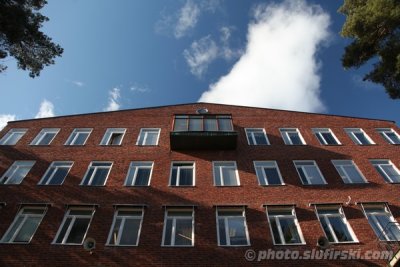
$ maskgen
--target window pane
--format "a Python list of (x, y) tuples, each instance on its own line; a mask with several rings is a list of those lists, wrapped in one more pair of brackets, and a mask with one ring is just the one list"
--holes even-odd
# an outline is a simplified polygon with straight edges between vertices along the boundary
[(276, 168), (264, 168), (264, 172), (266, 177), (267, 177), (268, 183), (270, 185), (277, 185), (282, 184), (282, 183), (279, 176), (278, 172)]
[(337, 238), (339, 242), (345, 242), (354, 241), (350, 233), (347, 224), (342, 220), (344, 219), (338, 216), (334, 216), (336, 217), (329, 217), (328, 220), (329, 220)]
[(176, 220), (175, 245), (192, 245), (192, 218), (188, 219), (178, 219)]
[(331, 242), (335, 242), (335, 240), (330, 230), (328, 225), (325, 220), (325, 217), (320, 217), (320, 221), (324, 231), (330, 243)]
[(83, 242), (83, 239), (86, 233), (88, 226), (90, 222), (90, 218), (76, 218), (76, 219), (73, 226), (72, 227), (68, 237), (66, 241), (66, 243), (79, 244)]
[(10, 242), (13, 236), (18, 228), (21, 224), (23, 220), (23, 218), (22, 216), (18, 216), (17, 220), (15, 222), (12, 226), (12, 228), (8, 231), (7, 235), (3, 237), (2, 241), (5, 242)]
[(60, 232), (56, 241), (56, 243), (62, 243), (63, 240), (65, 236), (67, 230), (72, 220), (72, 218), (67, 218), (64, 223)]
[(49, 183), (51, 185), (58, 185), (62, 184), (69, 171), (69, 168), (67, 167), (58, 167), (54, 175)]
[(216, 118), (205, 118), (204, 121), (204, 130), (207, 131), (218, 131), (217, 121)]
[(184, 186), (189, 186), (193, 185), (193, 169), (182, 169), (181, 167), (180, 172), (180, 174), (179, 185)]
[(218, 219), (218, 225), (219, 237), (220, 245), (227, 245), (226, 238), (225, 223), (224, 219)]
[(393, 143), (394, 144), (400, 144), (400, 140), (398, 136), (393, 132), (386, 132), (386, 134), (388, 137)]
[(303, 168), (299, 167), (297, 169), (301, 180), (303, 184), (306, 184), (304, 185), (310, 184), (307, 179), (306, 176), (305, 171), (304, 173)]
[(124, 229), (122, 230), (122, 234), (120, 242), (120, 245), (136, 245), (138, 237), (138, 233), (140, 226), (140, 219), (127, 219), (129, 218), (125, 219)]
[(390, 240), (400, 240), (400, 231), (397, 223), (393, 222), (389, 216), (387, 215), (375, 215), (375, 217), (381, 226), (382, 230), (383, 228), (383, 233), (380, 232), (379, 234), (381, 238), (385, 236), (385, 234), (389, 241)]
[(84, 145), (87, 138), (89, 134), (90, 133), (78, 133), (76, 138), (73, 144), (74, 145)]
[(232, 121), (233, 120), (224, 118), (220, 118), (218, 119), (219, 127), (219, 131), (230, 131), (234, 130), (232, 128)]
[(256, 144), (261, 145), (266, 145), (268, 144), (264, 132), (260, 131), (262, 132), (254, 132), (254, 137), (256, 141)]
[(276, 244), (282, 244), (282, 243), (279, 233), (277, 225), (276, 220), (273, 216), (271, 219), (270, 217), (270, 221), (272, 230), (273, 237)]
[(203, 130), (202, 123), (203, 125), (203, 121), (201, 117), (190, 117), (189, 124), (189, 131), (201, 131)]
[(175, 118), (174, 127), (174, 131), (187, 131), (188, 129), (188, 122), (187, 118)]
[(17, 235), (14, 240), (14, 242), (29, 242), (31, 238), (35, 232), (40, 223), (41, 219), (40, 217), (28, 217), (26, 221), (24, 223), (22, 227)]
[(17, 184), (21, 183), (24, 178), (28, 173), (31, 168), (32, 167), (27, 167), (23, 166), (25, 167), (18, 167), (14, 173), (13, 173), (11, 177), (10, 176), (6, 183), (9, 184)]
[(304, 170), (310, 182), (310, 184), (322, 184), (324, 183), (320, 174), (318, 170), (315, 166), (303, 166)]
[(167, 219), (165, 229), (164, 245), (171, 245), (172, 226), (172, 221), (173, 223), (172, 219)]
[(321, 133), (327, 144), (332, 145), (337, 144), (337, 142), (334, 137), (333, 137), (331, 133)]
[(109, 244), (113, 245), (117, 245), (117, 241), (120, 233), (119, 234), (119, 230), (121, 223), (121, 218), (117, 218), (115, 221), (114, 227), (113, 227), (110, 239)]
[(229, 232), (230, 244), (233, 245), (247, 245), (246, 228), (245, 230), (244, 220), (246, 220), (242, 217), (243, 218), (229, 218), (228, 221)]
[(122, 140), (123, 134), (121, 133), (113, 133), (111, 136), (108, 144), (111, 145), (120, 145)]
[(146, 140), (145, 145), (155, 145), (157, 144), (158, 132), (149, 132), (148, 131)]
[(50, 143), (54, 137), (55, 137), (56, 133), (45, 133), (43, 137), (38, 144), (39, 145), (46, 145), (50, 144)]
[(279, 219), (281, 227), (281, 228), (285, 241), (285, 243), (301, 243), (301, 240), (297, 230), (297, 227), (293, 218), (281, 218)]
[(370, 142), (366, 137), (364, 133), (360, 132), (354, 132), (354, 134), (357, 138), (361, 144), (366, 145), (366, 144), (370, 144)]
[(295, 145), (299, 145), (303, 144), (301, 139), (300, 138), (298, 133), (294, 132), (289, 132), (287, 133), (289, 138), (290, 138), (292, 144)]
[(225, 186), (234, 185), (238, 185), (238, 183), (236, 177), (236, 170), (232, 168), (222, 168), (223, 181)]
[(151, 171), (151, 169), (147, 168), (138, 168), (135, 183), (136, 186), (147, 186), (148, 184)]
[(104, 185), (105, 181), (105, 180), (107, 177), (109, 171), (108, 167), (107, 169), (103, 168), (97, 168), (91, 183), (91, 185), (97, 186), (95, 185)]
[(365, 181), (359, 172), (356, 168), (357, 167), (353, 166), (346, 165), (342, 167), (344, 168), (344, 169), (347, 174), (352, 182), (355, 183), (365, 183)]

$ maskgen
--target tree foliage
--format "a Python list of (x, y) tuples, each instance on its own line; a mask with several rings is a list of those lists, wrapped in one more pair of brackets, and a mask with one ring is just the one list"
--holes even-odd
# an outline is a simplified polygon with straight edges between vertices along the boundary
[(343, 13), (347, 17), (340, 34), (344, 37), (352, 38), (353, 42), (348, 45), (342, 58), (342, 65), (346, 68), (358, 68), (372, 59), (373, 67), (372, 71), (366, 74), (363, 79), (383, 85), (389, 95), (393, 99), (400, 99), (400, 0), (344, 0), (344, 4), (340, 7), (339, 12)]
[[(54, 57), (61, 56), (63, 49), (57, 44), (53, 43), (51, 39), (39, 30), (44, 22), (50, 20), (38, 12), (47, 3), (46, 0), (0, 0), (0, 60), (4, 61), (6, 57), (14, 57), (17, 61), (18, 68), (30, 71), (29, 76), (33, 78), (39, 75), (41, 70), (46, 66), (54, 64)], [(8, 67), (0, 63), (0, 72), (2, 72)]]

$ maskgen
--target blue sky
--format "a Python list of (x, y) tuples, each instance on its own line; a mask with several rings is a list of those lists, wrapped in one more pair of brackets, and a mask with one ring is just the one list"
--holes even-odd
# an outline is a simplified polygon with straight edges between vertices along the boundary
[(380, 86), (361, 81), (369, 66), (356, 70), (343, 70), (340, 60), (345, 45), (350, 41), (340, 37), (339, 33), (345, 17), (336, 12), (343, 1), (264, 1), (212, 0), (201, 1), (189, 0), (115, 1), (95, 0), (50, 1), (42, 11), (50, 20), (43, 26), (43, 31), (64, 48), (64, 54), (56, 60), (56, 64), (45, 68), (39, 77), (30, 79), (27, 72), (16, 69), (14, 59), (9, 59), (5, 62), (9, 67), (5, 73), (0, 75), (0, 128), (8, 120), (85, 113), (202, 101), (314, 112), (373, 118), (379, 118), (400, 121), (399, 101), (391, 100)]

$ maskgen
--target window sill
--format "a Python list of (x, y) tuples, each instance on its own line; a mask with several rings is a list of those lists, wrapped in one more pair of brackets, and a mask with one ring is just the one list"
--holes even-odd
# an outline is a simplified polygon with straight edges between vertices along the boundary
[(281, 184), (269, 184), (265, 185), (259, 184), (259, 186), (264, 187), (274, 187), (287, 186), (287, 184), (283, 183)]
[(126, 247), (130, 248), (128, 247), (138, 247), (137, 243), (136, 245), (115, 245), (107, 244), (104, 246), (109, 247), (116, 247), (114, 248), (122, 247), (122, 248)]
[(194, 245), (179, 245), (181, 246), (175, 245), (176, 246), (168, 245), (161, 245), (161, 247), (166, 248), (194, 248)]
[(295, 243), (291, 244), (274, 244), (272, 245), (282, 247), (285, 246), (303, 246), (308, 244), (305, 243)]
[(216, 187), (221, 187), (219, 188), (228, 187), (241, 187), (241, 185), (213, 185)]
[(138, 187), (139, 188), (143, 188), (150, 187), (150, 185), (124, 185), (124, 187), (133, 188)]
[(79, 145), (70, 145), (64, 144), (64, 147), (83, 147), (87, 144)]
[(330, 245), (336, 245), (334, 246), (339, 245), (349, 245), (360, 244), (360, 242), (358, 241), (353, 241), (349, 242), (329, 242)]
[(237, 248), (244, 247), (248, 247), (252, 245), (250, 244), (246, 244), (244, 245), (218, 245), (218, 247), (226, 248), (230, 248), (233, 247), (231, 248), (239, 247)]
[(193, 185), (177, 185), (179, 186), (172, 185), (167, 186), (170, 188), (194, 188), (197, 186)]

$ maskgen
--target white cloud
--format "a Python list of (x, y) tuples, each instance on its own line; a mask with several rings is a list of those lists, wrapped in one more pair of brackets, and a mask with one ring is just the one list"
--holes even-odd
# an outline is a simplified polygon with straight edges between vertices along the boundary
[(35, 118), (40, 118), (53, 117), (55, 116), (54, 111), (54, 105), (49, 101), (45, 99), (41, 102), (38, 113), (36, 114)]
[(146, 86), (141, 85), (137, 84), (132, 85), (130, 86), (130, 90), (134, 92), (143, 93), (150, 92), (150, 89)]
[(191, 0), (187, 0), (184, 6), (180, 9), (177, 23), (174, 30), (174, 36), (179, 39), (180, 38), (184, 36), (188, 31), (196, 26), (200, 13), (200, 9), (198, 5)]
[(230, 60), (239, 57), (243, 52), (242, 50), (238, 49), (232, 49), (229, 44), (230, 39), (232, 32), (234, 28), (232, 27), (230, 27), (224, 26), (220, 28), (220, 32), (221, 34), (220, 39), (222, 44), (220, 50), (220, 56), (226, 60)]
[(304, 1), (287, 1), (279, 4), (259, 5), (253, 9), (254, 20), (248, 25), (247, 46), (241, 57), (228, 74), (209, 86), (209, 90), (203, 93), (198, 101), (245, 105), (315, 112), (324, 110), (325, 108), (319, 97), (320, 78), (318, 74), (319, 63), (316, 58), (316, 53), (320, 45), (329, 40), (329, 33), (328, 28), (330, 21), (329, 15), (318, 6), (307, 5)]
[(106, 108), (104, 108), (104, 111), (112, 111), (119, 110), (120, 106), (121, 106), (119, 102), (120, 96), (120, 89), (116, 87), (114, 88), (112, 88), (109, 92), (109, 99), (108, 104)]
[(84, 85), (84, 83), (80, 81), (71, 81), (73, 84), (79, 87), (83, 87)]
[(1, 130), (6, 126), (9, 121), (12, 121), (16, 119), (16, 115), (10, 114), (0, 114), (0, 130)]

